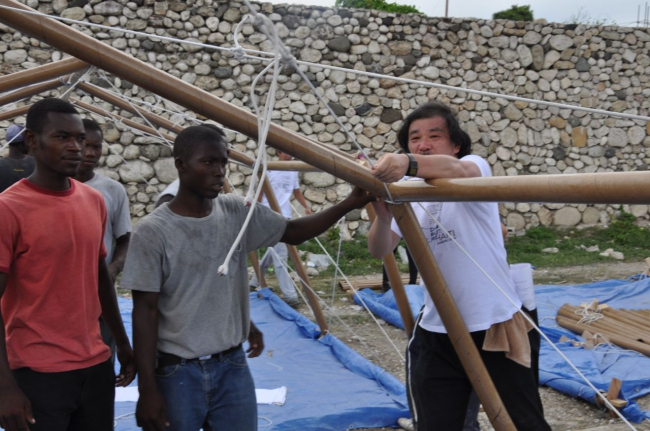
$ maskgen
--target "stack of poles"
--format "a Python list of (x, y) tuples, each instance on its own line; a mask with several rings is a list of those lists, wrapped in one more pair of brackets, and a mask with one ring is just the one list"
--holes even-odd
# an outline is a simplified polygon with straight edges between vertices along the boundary
[[(584, 174), (442, 180), (389, 185), (390, 195), (396, 202), (423, 201), (491, 201), (569, 203), (610, 203), (647, 204), (650, 200), (650, 172), (629, 172), (624, 173)], [(0, 17), (0, 22), (99, 68), (251, 138), (257, 139), (257, 116), (221, 100), (215, 96), (172, 76), (52, 19), (5, 9)], [(449, 336), (494, 428), (498, 431), (516, 430), (490, 378), (428, 245), (410, 205), (392, 205), (392, 210), (430, 295), (436, 304)], [(268, 144), (315, 167), (362, 188), (382, 198), (388, 198), (385, 185), (373, 177), (369, 170), (358, 165), (349, 157), (274, 124), (270, 128), (267, 140)], [(0, 0), (0, 5), (29, 11), (33, 10), (13, 0)]]
[(592, 311), (590, 313), (601, 318), (587, 321), (580, 323), (584, 316), (584, 308), (565, 304), (559, 310), (556, 318), (558, 325), (582, 335), (587, 330), (591, 335), (600, 334), (610, 342), (622, 348), (636, 351), (650, 357), (650, 323), (648, 310), (619, 310), (612, 308), (604, 308), (598, 312)]

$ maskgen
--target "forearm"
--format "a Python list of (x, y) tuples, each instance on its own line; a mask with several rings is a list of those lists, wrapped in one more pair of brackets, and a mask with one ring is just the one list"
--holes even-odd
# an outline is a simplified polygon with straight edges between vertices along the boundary
[(294, 245), (300, 244), (309, 239), (316, 237), (324, 232), (341, 218), (358, 206), (351, 199), (345, 199), (344, 201), (323, 211), (318, 212), (314, 214), (289, 221), (281, 242)]
[(158, 325), (158, 316), (157, 301), (152, 302), (151, 295), (158, 295), (149, 293), (134, 291), (133, 294), (134, 303), (133, 318), (133, 332), (135, 356), (136, 368), (138, 375), (138, 385), (141, 393), (149, 391), (157, 391), (154, 372), (155, 368)]
[(310, 208), (307, 202), (302, 193), (299, 189), (295, 189), (294, 191), (294, 195), (296, 199), (303, 207), (303, 208), (307, 209)]
[(475, 177), (480, 176), (480, 172), (475, 164), (471, 162), (464, 162), (452, 156), (444, 155), (413, 155), (416, 159), (418, 163), (417, 177), (425, 179), (456, 178)]
[(381, 258), (392, 252), (399, 238), (395, 242), (396, 235), (391, 228), (392, 218), (381, 218), (377, 217), (373, 223), (368, 234), (368, 249), (372, 257)]
[(126, 259), (130, 237), (130, 233), (128, 233), (116, 239), (116, 244), (113, 255), (113, 259), (110, 265), (112, 274), (118, 275), (123, 269)]
[(114, 284), (104, 260), (102, 258), (99, 264), (98, 294), (102, 311), (101, 316), (110, 330), (115, 340), (118, 347), (128, 345), (129, 341), (125, 330), (123, 324), (120, 313)]

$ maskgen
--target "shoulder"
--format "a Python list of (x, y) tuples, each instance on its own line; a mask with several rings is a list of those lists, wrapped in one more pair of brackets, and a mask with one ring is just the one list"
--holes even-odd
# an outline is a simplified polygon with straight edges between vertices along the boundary
[(123, 185), (117, 181), (113, 179), (103, 175), (97, 173), (96, 175), (98, 183), (99, 183), (113, 194), (122, 194), (126, 195), (125, 189)]
[(481, 177), (487, 177), (492, 176), (490, 166), (488, 162), (483, 158), (479, 156), (470, 154), (460, 159), (461, 161), (466, 162), (471, 162), (478, 166), (481, 172)]

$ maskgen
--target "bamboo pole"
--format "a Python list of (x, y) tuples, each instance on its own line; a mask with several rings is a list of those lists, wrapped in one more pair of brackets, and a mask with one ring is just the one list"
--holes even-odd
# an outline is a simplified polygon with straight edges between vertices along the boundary
[(391, 205), (391, 210), (420, 272), (426, 288), (434, 302), (451, 341), (466, 372), (468, 377), (477, 393), (494, 428), (498, 431), (508, 430), (517, 431), (491, 379), (469, 332), (434, 258), (411, 206), (407, 204)]
[(50, 79), (59, 77), (81, 71), (88, 68), (89, 65), (73, 57), (50, 63), (30, 69), (5, 75), (0, 77), (0, 93), (42, 82)]
[[(253, 114), (223, 101), (215, 96), (136, 59), (129, 55), (47, 17), (30, 15), (7, 9), (0, 16), (1, 22), (25, 34), (33, 37), (99, 68), (117, 76), (208, 118), (216, 121), (231, 129), (242, 133), (252, 138), (257, 138), (257, 117)], [(361, 168), (352, 160), (295, 133), (272, 124), (267, 138), (270, 145), (307, 163), (380, 196), (386, 196), (383, 184), (374, 178), (368, 169)], [(31, 9), (13, 0), (0, 0), (0, 5), (26, 10)]]
[(107, 113), (101, 109), (76, 99), (71, 98), (71, 103), (101, 116), (111, 119), (113, 118), (127, 126), (132, 128), (155, 136), (159, 136), (173, 143), (175, 138), (170, 135), (152, 128), (123, 117), (117, 114)]
[[(329, 332), (327, 321), (321, 309), (318, 296), (314, 292), (309, 282), (309, 278), (300, 258), (297, 248), (291, 244), (286, 244), (289, 255), (294, 264), (296, 271), (300, 277), (301, 283), (304, 287), (304, 292), (318, 324), (323, 335)], [(269, 181), (266, 177), (263, 183), (263, 192), (267, 199), (271, 209), (281, 214), (282, 212)]]
[(306, 163), (299, 161), (292, 160), (290, 161), (267, 161), (267, 170), (284, 171), (309, 172), (320, 172), (320, 170)]
[(558, 203), (613, 204), (647, 204), (650, 200), (650, 172), (630, 172), (548, 175), (528, 175), (512, 177), (485, 177), (429, 180), (425, 182), (413, 181), (392, 184), (388, 189), (396, 202), (433, 200), (441, 202), (450, 201), (538, 202)]
[[(604, 331), (599, 331), (600, 334), (608, 338), (609, 341), (618, 346), (625, 349), (635, 350), (636, 351), (650, 357), (650, 347), (646, 344), (612, 333)], [(570, 319), (561, 316), (557, 316), (556, 320), (559, 326), (580, 334), (584, 333), (584, 331), (591, 331), (588, 325), (579, 324)]]
[(54, 79), (48, 81), (22, 88), (7, 94), (0, 96), (0, 106), (3, 106), (50, 90), (55, 89), (64, 85), (64, 82), (60, 79)]
[(609, 308), (601, 311), (604, 316), (620, 321), (624, 323), (646, 331), (650, 331), (650, 323), (648, 320), (635, 316), (630, 313), (625, 313), (615, 309)]
[(0, 121), (9, 120), (22, 115), (26, 114), (29, 109), (32, 105), (27, 105), (22, 107), (0, 113)]
[[(406, 337), (410, 338), (412, 334), (415, 323), (413, 318), (413, 314), (408, 299), (395, 257), (393, 253), (390, 253), (382, 258), (395, 298), (402, 321), (404, 325)], [(374, 223), (376, 216), (372, 203), (365, 206), (372, 224)]]
[(607, 320), (603, 319), (594, 321), (587, 323), (578, 323), (583, 317), (575, 314), (573, 310), (565, 305), (558, 310), (558, 316), (573, 321), (577, 324), (583, 325), (587, 328), (591, 328), (590, 332), (605, 332), (625, 337), (629, 339), (644, 343), (650, 342), (650, 334), (636, 329), (614, 320)]

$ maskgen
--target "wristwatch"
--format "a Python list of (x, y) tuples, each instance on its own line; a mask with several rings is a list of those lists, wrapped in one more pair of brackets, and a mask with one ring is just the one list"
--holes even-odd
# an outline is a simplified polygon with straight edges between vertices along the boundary
[(417, 175), (418, 169), (418, 164), (416, 158), (412, 155), (413, 154), (407, 153), (406, 154), (409, 159), (409, 165), (406, 172), (406, 175), (412, 177)]

